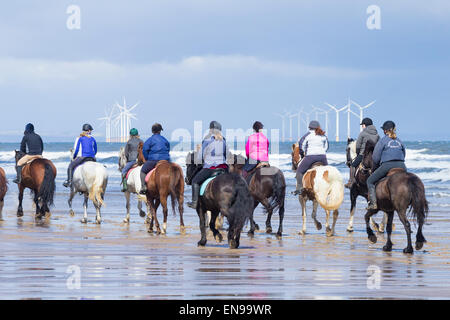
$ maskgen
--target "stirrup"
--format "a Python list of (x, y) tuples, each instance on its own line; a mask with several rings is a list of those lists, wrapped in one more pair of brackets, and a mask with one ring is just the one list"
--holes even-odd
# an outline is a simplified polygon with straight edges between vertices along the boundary
[(70, 187), (72, 182), (68, 180), (66, 180), (63, 184), (64, 187), (69, 188)]

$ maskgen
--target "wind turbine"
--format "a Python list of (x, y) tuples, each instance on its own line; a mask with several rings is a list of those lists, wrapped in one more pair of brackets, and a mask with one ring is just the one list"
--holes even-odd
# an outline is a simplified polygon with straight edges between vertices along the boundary
[(290, 141), (293, 141), (293, 132), (292, 132), (293, 130), (292, 119), (298, 116), (298, 114), (296, 113), (291, 113), (293, 114), (288, 114), (290, 129), (289, 131), (290, 135)]
[(120, 120), (120, 141), (122, 142), (126, 142), (127, 138), (128, 135), (131, 128), (131, 119), (133, 119), (137, 120), (136, 115), (130, 112), (133, 110), (139, 105), (139, 102), (129, 108), (127, 107), (125, 97), (123, 100), (123, 106), (119, 105), (116, 101), (116, 106), (120, 111), (120, 112), (117, 118)]
[(285, 110), (283, 114), (275, 113), (277, 116), (281, 117), (282, 121), (282, 141), (285, 142), (285, 119), (288, 115), (288, 111), (287, 113)]
[(105, 137), (106, 141), (107, 142), (111, 142), (112, 134), (112, 124), (113, 116), (115, 109), (116, 108), (112, 107), (109, 112), (105, 109), (105, 117), (99, 118), (97, 119), (102, 121), (105, 123), (106, 131)]
[(323, 109), (313, 106), (313, 110), (317, 113), (316, 114), (317, 121), (319, 117), (318, 116), (319, 114), (324, 115), (325, 115), (325, 132), (328, 132), (328, 114), (329, 110), (327, 111)]
[(339, 142), (339, 113), (347, 108), (347, 105), (339, 109), (337, 107), (326, 102), (324, 103), (327, 105), (336, 112), (336, 142)]
[[(357, 106), (360, 110), (359, 119), (360, 117), (360, 123), (362, 122), (363, 118), (363, 110), (373, 105), (376, 101), (376, 100), (373, 101), (365, 106), (362, 107), (357, 103), (352, 100), (350, 100), (350, 102)], [(360, 127), (360, 131), (362, 131), (362, 127)]]

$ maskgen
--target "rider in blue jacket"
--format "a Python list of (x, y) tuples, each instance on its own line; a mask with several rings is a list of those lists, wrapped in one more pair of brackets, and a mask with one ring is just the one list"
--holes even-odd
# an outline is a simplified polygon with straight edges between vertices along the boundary
[(152, 127), (152, 131), (153, 135), (144, 143), (143, 150), (143, 154), (146, 161), (142, 167), (140, 176), (141, 178), (141, 185), (142, 185), (140, 193), (145, 195), (147, 192), (147, 186), (145, 180), (147, 174), (156, 167), (157, 163), (162, 160), (170, 161), (170, 143), (165, 137), (161, 136), (162, 127), (160, 123), (155, 123)]
[[(86, 161), (96, 161), (95, 157), (97, 153), (97, 144), (95, 139), (91, 135), (93, 129), (90, 124), (85, 124), (82, 129), (83, 131), (80, 135), (76, 140), (74, 146), (74, 150), (73, 158), (68, 168), (67, 179), (63, 184), (64, 187), (70, 187), (72, 183), (73, 173), (75, 168)], [(79, 153), (82, 156), (78, 157)]]

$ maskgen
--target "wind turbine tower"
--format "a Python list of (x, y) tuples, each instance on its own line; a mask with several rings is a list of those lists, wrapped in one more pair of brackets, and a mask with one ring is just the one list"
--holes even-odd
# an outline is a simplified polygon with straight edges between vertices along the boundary
[[(365, 106), (361, 106), (357, 103), (352, 100), (350, 100), (349, 103), (352, 103), (358, 107), (360, 111), (359, 116), (360, 120), (360, 124), (362, 122), (363, 118), (363, 110), (368, 108), (373, 105), (376, 101), (373, 101)], [(362, 129), (360, 126), (360, 131), (362, 131)]]
[(328, 103), (324, 103), (327, 105), (336, 112), (336, 142), (339, 142), (339, 113), (347, 108), (347, 105), (339, 109), (335, 106)]

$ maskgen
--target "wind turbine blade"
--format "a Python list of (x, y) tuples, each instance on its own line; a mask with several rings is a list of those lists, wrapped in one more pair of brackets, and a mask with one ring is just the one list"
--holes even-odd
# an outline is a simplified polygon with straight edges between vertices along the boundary
[(365, 109), (371, 106), (376, 102), (374, 101), (372, 101), (372, 102), (362, 108), (363, 109)]

